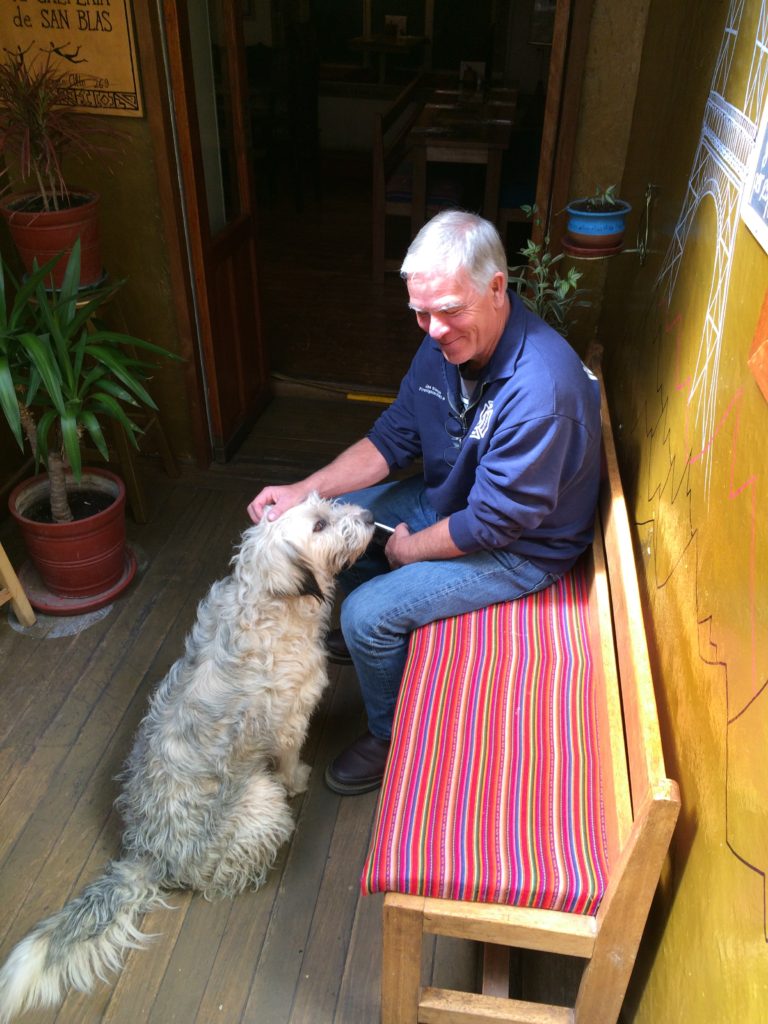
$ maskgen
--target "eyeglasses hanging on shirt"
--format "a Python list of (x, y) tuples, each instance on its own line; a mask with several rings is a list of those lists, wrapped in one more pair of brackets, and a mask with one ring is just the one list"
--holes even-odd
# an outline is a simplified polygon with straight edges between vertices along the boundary
[(482, 387), (478, 378), (467, 378), (460, 371), (458, 375), (459, 387), (457, 396), (460, 407), (454, 408), (452, 402), (445, 428), (452, 444), (443, 451), (444, 461), (452, 468), (456, 463), (465, 437), (469, 428), (472, 413), (480, 398), (482, 391)]

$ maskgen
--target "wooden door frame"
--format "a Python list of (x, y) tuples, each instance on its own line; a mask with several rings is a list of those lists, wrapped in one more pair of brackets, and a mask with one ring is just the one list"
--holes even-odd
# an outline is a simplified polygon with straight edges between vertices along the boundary
[[(215, 250), (240, 233), (244, 221), (255, 217), (252, 173), (247, 145), (248, 133), (245, 118), (247, 88), (244, 61), (237, 63), (238, 75), (231, 81), (234, 155), (240, 204), (238, 216), (213, 238), (208, 221), (199, 213), (208, 209), (203, 175), (198, 171), (203, 165), (199, 133), (193, 129), (191, 118), (177, 117), (176, 134), (181, 177), (186, 191), (187, 238), (191, 268), (194, 282), (203, 378), (208, 384), (205, 388), (208, 418), (213, 444), (213, 456), (219, 461), (226, 461), (251, 426), (250, 422), (244, 424), (234, 437), (224, 438), (223, 420), (217, 388), (211, 385), (216, 376), (216, 353), (213, 341), (213, 312), (210, 305), (209, 282), (206, 277), (207, 259)], [(195, 95), (192, 68), (179, 56), (191, 52), (186, 15), (186, 4), (180, 0), (166, 0), (163, 4), (163, 25), (166, 36), (166, 52), (172, 96), (187, 96), (187, 108), (192, 109)], [(225, 50), (228, 54), (245, 53), (237, 0), (230, 0), (224, 7)], [(266, 380), (268, 373), (265, 347), (259, 344), (260, 377)], [(249, 282), (252, 296), (258, 295), (258, 282), (252, 266)]]
[[(186, 357), (187, 393), (191, 411), (194, 455), (198, 465), (206, 466), (214, 459), (226, 462), (268, 400), (266, 383), (262, 400), (234, 436), (224, 439), (217, 387), (211, 384), (215, 361), (208, 282), (205, 272), (206, 258), (243, 233), (243, 221), (256, 223), (253, 183), (245, 118), (247, 87), (244, 61), (237, 62), (238, 75), (230, 83), (236, 98), (232, 108), (234, 158), (241, 213), (212, 238), (207, 216), (198, 216), (198, 210), (208, 211), (204, 182), (197, 170), (203, 165), (198, 131), (183, 117), (178, 117), (171, 98), (182, 93), (189, 98), (195, 95), (192, 70), (178, 55), (189, 52), (185, 4), (179, 0), (135, 0), (136, 30), (142, 56), (142, 77), (147, 99), (146, 107), (157, 165), (157, 179), (166, 238), (174, 307), (178, 323), (181, 354)], [(237, 1), (225, 4), (226, 52), (245, 53)], [(260, 342), (256, 348), (259, 380), (268, 382), (266, 347)], [(247, 269), (249, 294), (258, 296), (257, 268), (251, 263)], [(236, 302), (230, 295), (228, 305)]]
[(163, 34), (159, 13), (159, 5), (151, 0), (134, 0), (133, 9), (138, 48), (141, 58), (142, 85), (145, 93), (145, 108), (157, 169), (156, 179), (165, 236), (173, 305), (179, 341), (179, 354), (184, 357), (186, 390), (190, 408), (192, 454), (199, 467), (207, 466), (211, 461), (212, 449), (206, 409), (204, 377), (200, 356), (199, 335), (195, 313), (195, 300), (188, 258), (184, 211), (175, 146), (175, 126), (169, 98), (169, 84), (165, 68)]
[(594, 0), (558, 0), (556, 10), (548, 79), (536, 195), (541, 226), (534, 230), (534, 239), (539, 243), (548, 232), (552, 251), (558, 252), (565, 225), (554, 216), (568, 203), (571, 176), (577, 133), (582, 87)]

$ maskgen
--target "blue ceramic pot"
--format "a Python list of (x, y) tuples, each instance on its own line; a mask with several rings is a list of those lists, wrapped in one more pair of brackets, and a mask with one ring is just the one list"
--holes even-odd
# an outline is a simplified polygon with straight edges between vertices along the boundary
[(603, 249), (616, 247), (622, 243), (626, 224), (626, 218), (631, 209), (630, 203), (617, 199), (614, 205), (603, 210), (593, 210), (586, 208), (586, 200), (580, 199), (569, 203), (566, 209), (568, 215), (567, 230), (569, 241), (581, 248)]

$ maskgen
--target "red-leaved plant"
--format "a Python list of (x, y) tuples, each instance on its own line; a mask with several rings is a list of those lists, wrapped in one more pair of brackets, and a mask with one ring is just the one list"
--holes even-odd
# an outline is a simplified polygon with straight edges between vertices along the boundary
[(16, 191), (27, 190), (33, 194), (22, 207), (27, 211), (60, 209), (68, 207), (70, 192), (63, 174), (62, 163), (64, 156), (70, 152), (91, 158), (113, 150), (119, 132), (73, 109), (73, 93), (70, 73), (51, 49), (30, 56), (31, 46), (26, 50), (8, 51), (0, 64), (0, 156), (5, 157), (18, 177)]

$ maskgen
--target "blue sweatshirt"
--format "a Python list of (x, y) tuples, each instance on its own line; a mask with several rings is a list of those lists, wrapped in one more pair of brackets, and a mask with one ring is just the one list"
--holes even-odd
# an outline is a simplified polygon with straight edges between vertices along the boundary
[(396, 401), (376, 420), (368, 436), (392, 469), (405, 467), (421, 456), (428, 501), (441, 516), (449, 518), (449, 531), (456, 546), (467, 553), (483, 549), (500, 549), (518, 553), (546, 571), (560, 574), (568, 569), (592, 540), (600, 470), (600, 396), (598, 383), (566, 341), (510, 292), (511, 311), (503, 334), (482, 374), (468, 410), (461, 405), (459, 369), (446, 361), (434, 339), (426, 335), (402, 383)]

